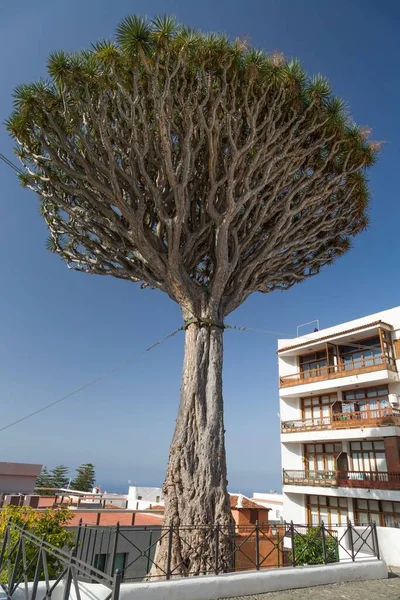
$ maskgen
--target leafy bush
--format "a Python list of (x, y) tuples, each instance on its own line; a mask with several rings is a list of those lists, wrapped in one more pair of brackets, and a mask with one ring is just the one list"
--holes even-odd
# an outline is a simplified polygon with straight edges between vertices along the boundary
[[(322, 535), (320, 527), (310, 529), (304, 534), (296, 534), (294, 540), (294, 556), (297, 566), (307, 565), (324, 564)], [(326, 559), (327, 563), (338, 562), (338, 541), (329, 534), (330, 533), (325, 532), (325, 537)], [(289, 559), (293, 559), (292, 554)]]
[[(43, 511), (37, 511), (29, 507), (19, 507), (8, 505), (0, 513), (0, 539), (2, 544), (5, 535), (7, 524), (11, 518), (11, 523), (20, 527), (26, 526), (27, 531), (41, 539), (45, 537), (46, 542), (60, 549), (71, 550), (74, 543), (74, 533), (67, 531), (65, 527), (73, 516), (67, 508), (47, 509)], [(10, 532), (11, 543), (7, 552), (11, 551), (9, 558), (9, 565), (0, 572), (0, 583), (6, 583), (9, 569), (13, 569), (17, 554), (17, 543), (20, 537), (20, 529), (11, 527)], [(25, 540), (26, 562), (28, 566), (32, 560), (32, 564), (28, 570), (28, 578), (32, 581), (37, 563), (35, 559), (38, 551), (38, 546), (32, 542)], [(46, 553), (49, 578), (56, 578), (61, 571), (62, 566), (59, 560), (51, 554)], [(18, 576), (22, 575), (22, 561), (18, 570)], [(45, 575), (42, 569), (41, 578)]]

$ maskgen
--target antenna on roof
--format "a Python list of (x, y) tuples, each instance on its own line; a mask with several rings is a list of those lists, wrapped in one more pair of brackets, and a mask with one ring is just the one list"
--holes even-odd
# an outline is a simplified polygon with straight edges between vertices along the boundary
[(316, 324), (315, 325), (313, 332), (319, 331), (319, 319), (314, 319), (316, 320), (313, 320), (297, 326), (297, 337), (299, 337), (299, 329), (308, 325)]

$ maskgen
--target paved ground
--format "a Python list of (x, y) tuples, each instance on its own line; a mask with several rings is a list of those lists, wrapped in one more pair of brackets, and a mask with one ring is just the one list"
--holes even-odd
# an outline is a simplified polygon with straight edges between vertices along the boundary
[(337, 584), (277, 592), (273, 592), (262, 594), (230, 599), (231, 600), (400, 600), (400, 576), (392, 574), (387, 580), (379, 580), (360, 582), (341, 583)]

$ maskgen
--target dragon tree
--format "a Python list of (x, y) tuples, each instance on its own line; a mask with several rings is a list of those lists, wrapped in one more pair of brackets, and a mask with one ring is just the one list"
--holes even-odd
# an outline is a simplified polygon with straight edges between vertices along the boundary
[[(150, 20), (130, 15), (117, 27), (115, 41), (103, 40), (78, 53), (54, 52), (48, 59), (49, 78), (15, 88), (14, 111), (7, 123), (24, 168), (20, 181), (39, 195), (42, 213), (50, 232), (48, 247), (74, 269), (87, 274), (108, 275), (162, 291), (179, 304), (185, 326), (185, 347), (180, 403), (164, 486), (166, 523), (181, 526), (221, 525), (221, 531), (231, 526), (224, 438), (222, 379), (224, 319), (253, 293), (284, 290), (314, 275), (350, 249), (352, 238), (366, 227), (368, 198), (367, 169), (374, 163), (379, 147), (369, 139), (370, 132), (355, 125), (323, 76), (308, 77), (299, 62), (253, 48), (239, 40), (189, 29), (168, 16)], [(199, 529), (172, 538), (174, 574), (202, 573), (215, 561), (216, 544)], [(229, 566), (230, 543), (222, 535), (218, 548), (220, 564)], [(164, 537), (158, 549), (155, 572), (166, 570), (166, 542)]]

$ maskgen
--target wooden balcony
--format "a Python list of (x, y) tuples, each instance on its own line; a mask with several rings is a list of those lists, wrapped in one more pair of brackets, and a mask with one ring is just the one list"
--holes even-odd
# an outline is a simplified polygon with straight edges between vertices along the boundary
[(331, 430), (358, 428), (393, 426), (400, 426), (400, 411), (389, 408), (384, 408), (380, 409), (370, 409), (356, 412), (334, 413), (325, 417), (294, 420), (281, 422), (281, 433), (294, 433), (306, 431)]
[(320, 487), (332, 487), (338, 485), (338, 473), (336, 470), (332, 471), (320, 471), (298, 470), (283, 470), (283, 483), (286, 485), (319, 486)]
[(280, 377), (280, 388), (316, 382), (324, 380), (337, 378), (372, 372), (380, 370), (384, 370), (397, 371), (394, 359), (386, 359), (382, 356), (375, 356), (349, 362), (332, 365), (328, 365), (309, 370), (303, 371)]
[(341, 487), (353, 487), (360, 488), (377, 489), (400, 490), (400, 473), (378, 472), (364, 472), (348, 471), (338, 473), (338, 485)]
[(374, 489), (400, 490), (400, 473), (378, 472), (337, 471), (317, 471), (295, 470), (283, 470), (283, 481), (284, 485), (294, 485), (324, 487), (348, 487)]

